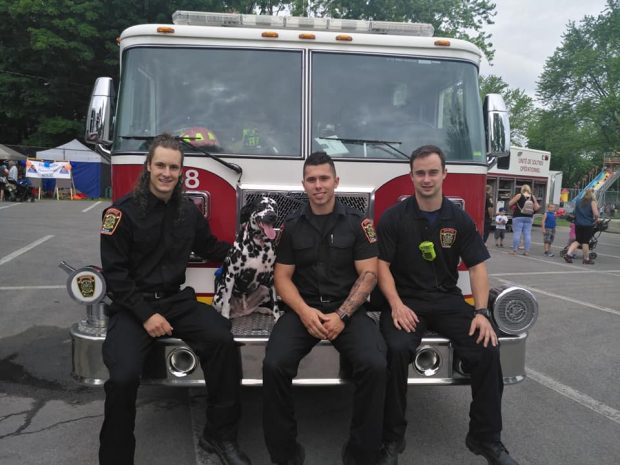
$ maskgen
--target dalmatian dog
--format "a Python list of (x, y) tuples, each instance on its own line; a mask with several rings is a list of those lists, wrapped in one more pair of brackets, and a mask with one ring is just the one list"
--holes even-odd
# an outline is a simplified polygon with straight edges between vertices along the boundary
[(232, 247), (224, 261), (221, 274), (216, 279), (215, 293), (213, 301), (214, 308), (227, 318), (234, 318), (244, 316), (254, 312), (272, 314), (276, 319), (279, 315), (273, 279), (273, 271), (275, 260), (275, 247), (277, 212), (276, 201), (266, 196), (244, 205), (240, 213), (240, 230)]

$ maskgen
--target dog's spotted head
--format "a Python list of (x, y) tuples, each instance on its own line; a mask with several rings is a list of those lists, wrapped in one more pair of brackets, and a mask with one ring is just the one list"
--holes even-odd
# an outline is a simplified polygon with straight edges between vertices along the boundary
[(272, 240), (276, 239), (276, 233), (275, 229), (277, 220), (277, 205), (276, 201), (266, 196), (245, 204), (240, 213), (240, 220), (241, 224), (247, 223), (250, 230), (262, 233), (267, 239)]

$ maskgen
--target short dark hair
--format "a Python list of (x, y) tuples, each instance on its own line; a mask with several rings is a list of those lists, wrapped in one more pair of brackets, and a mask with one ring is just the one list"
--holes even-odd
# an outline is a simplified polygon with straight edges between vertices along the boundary
[(445, 169), (446, 163), (446, 158), (444, 152), (438, 147), (434, 145), (426, 145), (419, 147), (412, 152), (410, 159), (410, 168), (413, 172), (413, 162), (418, 158), (424, 158), (433, 154), (436, 154), (440, 157), (442, 169), (446, 170)]
[(303, 168), (303, 175), (305, 178), (305, 170), (307, 166), (316, 166), (325, 164), (329, 164), (335, 177), (336, 173), (335, 165), (333, 160), (326, 152), (322, 151), (317, 151), (310, 154), (304, 163)]

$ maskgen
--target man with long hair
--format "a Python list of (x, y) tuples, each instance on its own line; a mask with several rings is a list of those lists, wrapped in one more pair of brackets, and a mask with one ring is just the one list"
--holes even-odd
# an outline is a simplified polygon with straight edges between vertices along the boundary
[(110, 375), (105, 384), (105, 416), (100, 435), (99, 461), (101, 465), (133, 465), (135, 445), (134, 430), (137, 392), (144, 360), (156, 338), (164, 336), (178, 337), (184, 340), (199, 357), (207, 385), (207, 422), (199, 445), (209, 452), (217, 454), (224, 465), (250, 465), (250, 460), (239, 448), (236, 441), (240, 412), (240, 385), (241, 371), (240, 354), (230, 331), (230, 322), (208, 305), (198, 302), (192, 287), (179, 288), (185, 281), (185, 269), (191, 252), (195, 251), (204, 258), (222, 261), (230, 247), (228, 243), (220, 241), (212, 234), (208, 223), (191, 201), (182, 196), (183, 153), (179, 142), (171, 135), (163, 134), (153, 139), (134, 192), (120, 199), (104, 212), (101, 230), (101, 260), (112, 304), (109, 308), (109, 324), (103, 348), (103, 358)]

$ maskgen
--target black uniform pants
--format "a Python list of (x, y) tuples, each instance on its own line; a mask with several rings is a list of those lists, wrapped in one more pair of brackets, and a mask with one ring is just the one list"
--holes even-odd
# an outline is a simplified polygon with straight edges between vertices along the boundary
[[(385, 344), (374, 321), (369, 318), (363, 309), (359, 309), (353, 316), (340, 335), (332, 342), (335, 347), (351, 365), (353, 381), (355, 385), (353, 412), (350, 429), (349, 450), (359, 464), (373, 463), (381, 447), (384, 398), (386, 378), (386, 353)], [(296, 449), (297, 427), (295, 417), (292, 390), (292, 379), (296, 376), (300, 361), (320, 341), (309, 334), (296, 313), (289, 310), (283, 314), (275, 325), (269, 340), (263, 365), (263, 420), (265, 439), (273, 463), (284, 462), (294, 456)]]
[[(241, 367), (240, 354), (230, 331), (231, 323), (208, 305), (197, 302), (193, 290), (189, 288), (169, 298), (154, 302), (157, 311), (167, 319), (173, 328), (173, 336), (183, 339), (199, 357), (203, 371), (208, 374), (205, 378), (207, 386), (207, 417), (205, 433), (215, 434), (222, 439), (235, 439), (240, 417), (240, 389)], [(135, 444), (134, 431), (137, 393), (144, 360), (155, 339), (149, 336), (142, 324), (128, 311), (121, 310), (110, 316), (106, 339), (103, 345), (103, 359), (111, 375), (105, 384), (105, 416), (100, 435), (99, 461), (101, 465), (133, 465)]]
[(415, 332), (408, 333), (395, 327), (389, 310), (382, 312), (379, 326), (388, 346), (388, 378), (386, 394), (385, 423), (383, 437), (385, 441), (397, 441), (404, 437), (407, 424), (406, 416), (407, 402), (407, 382), (409, 365), (413, 360), (425, 330), (430, 329), (451, 340), (458, 355), (471, 375), (471, 384), (472, 400), (469, 413), (470, 417), (469, 430), (471, 434), (482, 440), (499, 440), (502, 427), (501, 408), (501, 399), (503, 391), (503, 379), (499, 356), (499, 347), (494, 347), (489, 343), (486, 348), (475, 342), (478, 332), (472, 336), (468, 335), (473, 315), (473, 308), (460, 298), (460, 304), (457, 298), (451, 310), (439, 309), (420, 312), (419, 307), (412, 306), (420, 321), (417, 325)]

